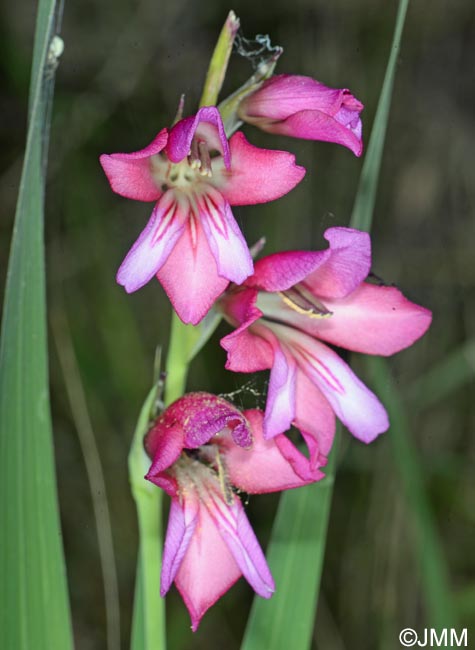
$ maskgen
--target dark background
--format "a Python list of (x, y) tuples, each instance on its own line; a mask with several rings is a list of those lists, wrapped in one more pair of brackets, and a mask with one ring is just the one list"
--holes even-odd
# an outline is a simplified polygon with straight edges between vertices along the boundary
[[(61, 511), (77, 647), (81, 650), (99, 650), (105, 647), (104, 599), (90, 491), (57, 351), (74, 351), (105, 473), (119, 573), (123, 647), (128, 645), (137, 541), (136, 518), (128, 487), (126, 459), (135, 420), (151, 381), (155, 346), (167, 344), (170, 307), (158, 282), (128, 297), (114, 281), (116, 269), (150, 215), (151, 205), (132, 202), (112, 194), (97, 161), (100, 153), (139, 150), (173, 119), (180, 94), (185, 92), (187, 112), (195, 111), (211, 50), (230, 6), (221, 2), (87, 1), (66, 3), (62, 31), (65, 47), (57, 75), (50, 154), (46, 233), (50, 322), (51, 390)], [(408, 409), (411, 432), (449, 577), (451, 596), (462, 627), (475, 628), (474, 432), (473, 381), (475, 364), (474, 165), (473, 2), (414, 1), (409, 9), (398, 67), (373, 229), (373, 271), (434, 312), (434, 323), (427, 337), (389, 362)], [(389, 433), (367, 448), (345, 433), (341, 450), (313, 647), (324, 650), (398, 648), (397, 633), (404, 627), (429, 627), (410, 503), (404, 492)], [(364, 104), (364, 136), (368, 138), (388, 56), (397, 4), (378, 0), (320, 2), (276, 0), (272, 3), (234, 2), (245, 36), (269, 32), (274, 43), (285, 47), (277, 71), (310, 75), (333, 87), (349, 87)], [(297, 141), (244, 129), (253, 144), (294, 151), (308, 176), (291, 194), (272, 204), (233, 209), (250, 243), (265, 234), (268, 252), (289, 248), (320, 247), (325, 227), (348, 224), (362, 162), (347, 150), (332, 144)], [(0, 133), (1, 279), (3, 284), (25, 137), (27, 96), (36, 3), (5, 3), (1, 9), (0, 72), (2, 85)], [(242, 580), (205, 617), (198, 634), (191, 635), (186, 610), (175, 592), (167, 599), (170, 648), (238, 648), (251, 600), (251, 589)], [(247, 379), (224, 371), (225, 356), (215, 336), (192, 366), (189, 387), (219, 392), (235, 390)], [(272, 495), (252, 499), (248, 509), (263, 545), (267, 541), (276, 501)], [(246, 61), (233, 59), (224, 90), (232, 90), (252, 73)], [(417, 392), (417, 383), (452, 354), (459, 354), (455, 362)], [(80, 384), (67, 377), (77, 411), (84, 416)], [(353, 362), (361, 377), (371, 385), (359, 358)], [(264, 385), (265, 375), (256, 379), (257, 388)]]

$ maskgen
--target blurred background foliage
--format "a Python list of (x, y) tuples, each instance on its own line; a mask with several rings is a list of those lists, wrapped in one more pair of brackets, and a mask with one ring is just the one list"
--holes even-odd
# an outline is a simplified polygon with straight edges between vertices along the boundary
[[(128, 647), (137, 544), (136, 517), (128, 486), (126, 458), (135, 421), (151, 382), (156, 344), (167, 346), (170, 306), (157, 282), (128, 297), (114, 281), (115, 271), (149, 215), (152, 207), (113, 195), (97, 161), (100, 153), (138, 150), (173, 119), (181, 92), (186, 94), (186, 112), (194, 112), (214, 42), (230, 7), (240, 16), (244, 36), (267, 33), (285, 49), (277, 71), (310, 75), (333, 87), (349, 87), (366, 106), (362, 117), (368, 137), (383, 77), (395, 18), (396, 4), (373, 0), (321, 2), (275, 0), (272, 5), (244, 0), (229, 6), (219, 2), (117, 0), (113, 3), (87, 1), (65, 4), (62, 36), (66, 44), (57, 75), (47, 194), (47, 254), (50, 324), (51, 388), (61, 511), (76, 642), (79, 650), (100, 650), (106, 645), (104, 593), (91, 495), (77, 431), (93, 429), (103, 465), (118, 569), (122, 647)], [(467, 0), (451, 4), (418, 0), (410, 4), (398, 67), (373, 230), (373, 271), (434, 312), (433, 327), (419, 343), (390, 361), (395, 383), (378, 391), (400, 395), (408, 419), (419, 482), (431, 510), (450, 591), (450, 601), (460, 626), (475, 634), (474, 383), (475, 357), (474, 172), (473, 4)], [(389, 432), (368, 448), (345, 433), (341, 449), (313, 647), (324, 650), (397, 648), (400, 629), (429, 627), (427, 590), (421, 582), (422, 546), (416, 539), (420, 525), (414, 523), (411, 492), (402, 488), (405, 458), (398, 455)], [(272, 204), (233, 209), (250, 243), (266, 235), (266, 251), (321, 246), (324, 228), (348, 223), (362, 162), (347, 150), (331, 144), (292, 140), (244, 129), (253, 144), (292, 151), (308, 171), (305, 179), (291, 194)], [(4, 3), (1, 9), (0, 70), (2, 85), (0, 133), (1, 279), (3, 284), (25, 136), (28, 85), (36, 3)], [(167, 600), (169, 648), (239, 648), (252, 592), (242, 580), (205, 617), (198, 634), (191, 635), (186, 609), (175, 592)], [(193, 364), (188, 387), (221, 393), (235, 391), (249, 378), (226, 372), (218, 337), (228, 330), (223, 325)], [(271, 495), (250, 499), (249, 512), (264, 545), (268, 538), (277, 499)], [(248, 61), (233, 57), (223, 97), (252, 73)], [(233, 399), (249, 406), (263, 405), (266, 373), (252, 384), (258, 395), (238, 392)], [(354, 354), (354, 368), (378, 393), (376, 373)]]

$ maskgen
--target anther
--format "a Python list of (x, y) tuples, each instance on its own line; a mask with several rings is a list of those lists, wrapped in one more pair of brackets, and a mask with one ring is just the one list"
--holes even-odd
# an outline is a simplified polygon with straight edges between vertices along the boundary
[(298, 284), (285, 291), (278, 292), (282, 299), (290, 308), (299, 313), (307, 316), (311, 318), (328, 318), (334, 313), (327, 309), (325, 305), (314, 296), (302, 284)]
[(201, 163), (200, 168), (200, 174), (204, 176), (211, 177), (212, 175), (211, 160), (207, 145), (204, 141), (199, 141), (198, 146), (199, 154)]

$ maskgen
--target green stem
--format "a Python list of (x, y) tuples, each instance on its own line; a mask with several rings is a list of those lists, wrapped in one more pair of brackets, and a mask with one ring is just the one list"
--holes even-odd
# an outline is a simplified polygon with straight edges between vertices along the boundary
[(199, 329), (191, 325), (185, 325), (173, 311), (171, 322), (170, 341), (166, 364), (165, 404), (168, 405), (180, 397), (183, 393), (185, 388), (189, 365), (198, 330)]
[(239, 20), (231, 10), (222, 29), (213, 53), (208, 70), (200, 103), (200, 106), (205, 106), (216, 105), (219, 93), (223, 83), (229, 60), (234, 40), (239, 27)]
[(156, 384), (149, 393), (142, 408), (137, 424), (129, 457), (129, 474), (132, 493), (136, 504), (139, 529), (139, 547), (131, 645), (132, 650), (161, 650), (166, 648), (165, 625), (165, 611), (164, 602), (159, 593), (162, 540), (162, 491), (143, 479), (149, 467), (150, 461), (143, 448), (143, 439), (149, 428), (150, 421), (154, 418), (158, 387)]

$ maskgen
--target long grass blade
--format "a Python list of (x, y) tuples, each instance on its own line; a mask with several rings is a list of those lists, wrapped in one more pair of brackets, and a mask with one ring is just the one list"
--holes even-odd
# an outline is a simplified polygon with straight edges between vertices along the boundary
[(7, 275), (0, 347), (0, 524), (2, 532), (0, 598), (0, 648), (20, 650), (50, 650), (55, 647), (64, 650), (73, 647), (58, 510), (48, 390), (44, 246), (43, 238), (45, 165), (49, 125), (49, 112), (58, 47), (49, 49), (54, 35), (57, 5), (54, 0), (39, 0), (30, 93), (28, 135), (19, 192)]
[[(262, 618), (272, 621), (272, 633), (276, 639), (291, 639), (290, 645), (277, 647), (291, 647), (295, 650), (305, 650), (310, 646), (322, 569), (322, 559), (326, 543), (328, 518), (333, 490), (335, 467), (333, 463), (326, 471), (326, 482), (322, 482), (313, 487), (313, 498), (318, 503), (320, 522), (311, 532), (297, 526), (289, 531), (288, 521), (283, 516), (290, 512), (302, 512), (306, 521), (316, 516), (312, 509), (315, 505), (307, 496), (307, 491), (302, 489), (282, 495), (268, 553), (273, 560), (271, 567), (276, 577), (277, 590), (282, 590), (282, 596), (292, 603), (298, 593), (301, 597), (300, 604), (301, 608), (292, 620), (281, 613), (281, 598), (277, 595), (267, 603), (261, 605), (256, 597), (245, 635), (245, 649), (262, 647)], [(396, 65), (409, 0), (400, 0), (390, 53), (374, 122), (350, 222), (351, 227), (370, 231), (386, 133)], [(314, 549), (314, 559), (310, 563), (305, 553), (294, 553), (304, 542)], [(285, 552), (279, 552), (283, 539), (287, 540)], [(286, 576), (284, 585), (279, 584), (279, 576)], [(298, 637), (289, 636), (289, 630), (298, 633)], [(311, 603), (311, 607), (305, 607), (305, 602)]]
[(69, 324), (65, 312), (58, 310), (51, 319), (54, 339), (73, 418), (85, 464), (90, 489), (98, 540), (98, 545), (104, 589), (107, 627), (107, 650), (116, 650), (121, 647), (120, 636), (120, 613), (119, 592), (111, 521), (108, 503), (105, 479), (100, 456), (90, 416), (85, 393), (71, 338)]
[(409, 0), (400, 0), (396, 20), (395, 28), (385, 75), (372, 129), (371, 136), (366, 153), (350, 222), (351, 227), (363, 230), (370, 231), (372, 222), (384, 146), (391, 103), (397, 61), (400, 51), (401, 41)]

